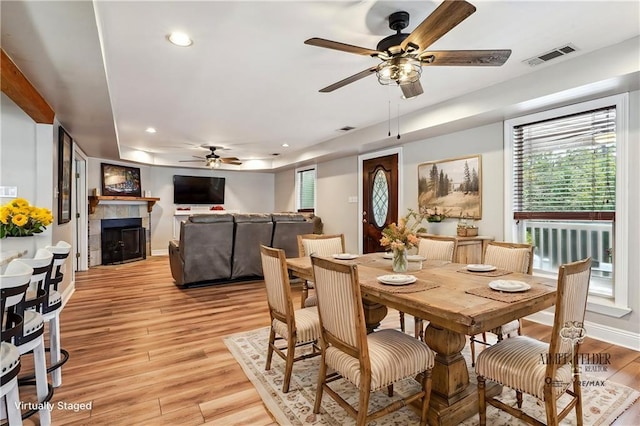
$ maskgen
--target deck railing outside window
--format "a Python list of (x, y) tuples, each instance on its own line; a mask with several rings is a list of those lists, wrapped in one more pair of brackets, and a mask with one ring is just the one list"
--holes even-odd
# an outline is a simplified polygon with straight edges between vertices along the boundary
[(613, 255), (612, 248), (614, 244), (613, 239), (613, 222), (576, 222), (527, 220), (523, 222), (526, 232), (526, 240), (535, 245), (533, 267), (535, 272), (557, 274), (559, 266), (565, 263), (585, 258), (589, 256), (592, 258), (592, 278), (590, 288), (590, 294), (613, 298)]

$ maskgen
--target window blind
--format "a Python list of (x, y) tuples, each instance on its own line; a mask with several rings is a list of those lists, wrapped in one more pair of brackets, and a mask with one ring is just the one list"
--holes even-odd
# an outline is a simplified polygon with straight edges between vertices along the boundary
[(514, 219), (534, 219), (615, 220), (616, 140), (616, 108), (614, 106), (514, 127)]
[(315, 209), (315, 187), (316, 173), (315, 169), (309, 169), (298, 172), (298, 185), (299, 209)]

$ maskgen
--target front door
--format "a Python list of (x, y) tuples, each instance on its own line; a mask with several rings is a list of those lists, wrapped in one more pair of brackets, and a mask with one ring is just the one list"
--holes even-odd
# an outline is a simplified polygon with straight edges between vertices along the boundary
[(363, 253), (379, 252), (385, 250), (379, 243), (384, 228), (398, 219), (398, 153), (387, 156), (364, 160), (362, 169), (363, 173), (363, 192), (362, 196), (363, 204), (362, 218), (363, 222)]

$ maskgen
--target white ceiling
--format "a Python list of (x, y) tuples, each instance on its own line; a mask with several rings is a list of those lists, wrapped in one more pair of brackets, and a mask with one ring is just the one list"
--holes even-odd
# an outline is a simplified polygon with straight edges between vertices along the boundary
[[(381, 86), (373, 75), (330, 93), (318, 93), (321, 88), (377, 64), (378, 59), (305, 45), (304, 40), (314, 36), (374, 49), (380, 39), (393, 33), (387, 26), (386, 17), (397, 9), (411, 13), (410, 31), (439, 5), (441, 1), (194, 1), (41, 1), (2, 1), (2, 47), (54, 108), (57, 118), (89, 156), (115, 160), (126, 159), (157, 164), (199, 167), (199, 163), (178, 163), (208, 153), (200, 145), (219, 145), (229, 149), (220, 154), (240, 157), (246, 163), (230, 169), (278, 169), (311, 160), (322, 144), (330, 146), (334, 157), (363, 148), (341, 142), (351, 140), (337, 129), (349, 125), (361, 130), (376, 125), (384, 130), (368, 138), (367, 144), (388, 142), (387, 127), (391, 110), (393, 133), (397, 127), (396, 117), (436, 107), (452, 100), (640, 35), (639, 1), (499, 1), (471, 0), (477, 11), (431, 46), (429, 50), (488, 49), (512, 49), (512, 55), (503, 67), (424, 67), (421, 79), (425, 94), (410, 100), (403, 100), (397, 87)], [(527, 66), (523, 60), (571, 42), (580, 51), (536, 67)], [(188, 48), (175, 47), (165, 39), (173, 29), (189, 33), (195, 42)], [(156, 134), (144, 133), (149, 125), (158, 129)], [(274, 152), (282, 155), (272, 162)]]

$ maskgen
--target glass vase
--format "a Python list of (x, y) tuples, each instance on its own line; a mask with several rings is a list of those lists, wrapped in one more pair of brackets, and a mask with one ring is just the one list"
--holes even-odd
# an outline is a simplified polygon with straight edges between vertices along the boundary
[(393, 271), (399, 273), (403, 273), (407, 271), (408, 267), (407, 251), (403, 249), (394, 249), (393, 252), (392, 267)]

